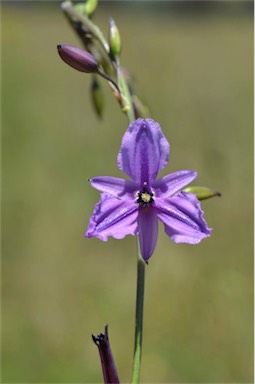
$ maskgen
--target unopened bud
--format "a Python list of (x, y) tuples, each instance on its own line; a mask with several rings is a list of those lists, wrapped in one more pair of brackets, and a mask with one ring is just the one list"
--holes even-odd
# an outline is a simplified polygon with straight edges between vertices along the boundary
[(103, 109), (104, 105), (104, 101), (102, 89), (100, 82), (97, 80), (96, 76), (93, 76), (91, 87), (91, 97), (93, 106), (97, 115), (101, 118), (102, 116)]
[(119, 31), (116, 25), (114, 20), (111, 18), (110, 17), (109, 24), (109, 42), (110, 52), (115, 58), (115, 56), (119, 56), (121, 49), (121, 43)]
[(206, 187), (194, 186), (190, 187), (188, 187), (183, 189), (184, 192), (187, 192), (195, 194), (197, 196), (198, 200), (203, 200), (211, 198), (217, 196), (221, 196), (221, 193)]
[(87, 1), (82, 3), (78, 3), (74, 5), (74, 9), (78, 12), (85, 15), (89, 17), (92, 16), (96, 9), (97, 8), (98, 0), (89, 0)]
[(98, 0), (87, 0), (84, 6), (84, 13), (88, 16), (92, 16), (96, 9), (97, 8)]
[(88, 52), (78, 47), (62, 44), (64, 45), (59, 45), (57, 46), (58, 52), (62, 60), (70, 66), (75, 69), (82, 72), (89, 73), (97, 72), (98, 70), (98, 64), (96, 60), (93, 55), (92, 55)]

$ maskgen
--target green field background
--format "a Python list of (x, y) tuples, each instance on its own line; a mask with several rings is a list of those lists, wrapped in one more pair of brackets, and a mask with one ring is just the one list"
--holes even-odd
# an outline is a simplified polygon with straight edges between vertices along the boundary
[[(91, 339), (91, 334), (98, 334), (108, 323), (111, 344), (122, 383), (131, 381), (133, 347), (136, 271), (136, 238), (129, 236), (120, 241), (112, 239), (105, 243), (97, 239), (85, 239), (84, 234), (99, 193), (88, 184), (87, 178), (102, 175), (122, 176), (115, 161), (127, 121), (114, 100), (107, 83), (103, 82), (105, 109), (101, 122), (94, 114), (89, 96), (90, 76), (71, 69), (59, 59), (56, 48), (59, 43), (80, 45), (60, 10), (60, 2), (45, 2), (2, 3), (2, 316), (2, 383), (92, 383), (103, 382), (97, 349)], [(253, 381), (253, 26), (252, 11), (243, 10), (238, 2), (219, 2), (216, 8), (189, 13), (186, 8), (148, 2), (106, 2), (101, 4), (94, 19), (106, 34), (109, 16), (113, 16), (120, 30), (123, 44), (121, 60), (134, 76), (137, 91), (151, 108), (151, 116), (159, 122), (171, 146), (170, 162), (161, 175), (180, 169), (195, 169), (199, 178), (192, 184), (209, 186), (222, 192), (222, 197), (206, 201), (202, 204), (209, 227), (213, 228), (212, 236), (197, 246), (173, 243), (165, 234), (161, 226), (156, 250), (146, 269), (144, 336), (141, 383), (248, 383)]]

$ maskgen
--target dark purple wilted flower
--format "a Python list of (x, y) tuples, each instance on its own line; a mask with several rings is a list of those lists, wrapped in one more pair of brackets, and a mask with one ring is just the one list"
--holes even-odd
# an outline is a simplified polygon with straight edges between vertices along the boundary
[(209, 236), (211, 231), (208, 227), (203, 217), (203, 212), (200, 207), (200, 203), (194, 194), (180, 190), (196, 178), (196, 172), (189, 170), (183, 170), (175, 172), (156, 180), (158, 172), (165, 167), (169, 159), (170, 146), (162, 132), (159, 124), (151, 119), (144, 120), (140, 118), (130, 124), (123, 137), (118, 157), (118, 167), (132, 180), (126, 180), (108, 176), (96, 177), (89, 180), (94, 188), (102, 192), (100, 202), (96, 204), (94, 211), (89, 223), (85, 237), (97, 237), (105, 242), (109, 236), (120, 239), (129, 234), (134, 235), (139, 235), (140, 248), (142, 257), (146, 261), (150, 258), (155, 248), (158, 236), (158, 219), (164, 224), (166, 234), (176, 243), (183, 243), (197, 244), (204, 238)]
[(104, 381), (104, 383), (111, 384), (119, 384), (119, 380), (116, 368), (111, 349), (108, 336), (108, 326), (105, 326), (105, 333), (103, 334), (101, 333), (96, 336), (92, 335), (92, 338), (98, 348), (100, 357), (103, 375)]

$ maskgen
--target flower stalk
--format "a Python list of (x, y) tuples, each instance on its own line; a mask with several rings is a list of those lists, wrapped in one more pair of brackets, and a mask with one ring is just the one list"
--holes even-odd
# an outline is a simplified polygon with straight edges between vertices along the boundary
[(136, 303), (135, 327), (135, 341), (134, 350), (133, 369), (132, 384), (138, 384), (140, 375), (141, 364), (142, 350), (142, 343), (143, 321), (143, 316), (144, 298), (145, 276), (145, 263), (140, 254), (139, 249), (139, 243), (138, 245), (138, 249), (137, 272), (137, 280)]
[(109, 45), (102, 32), (86, 15), (79, 12), (75, 9), (71, 1), (64, 1), (61, 5), (61, 7), (63, 11), (68, 17), (70, 19), (76, 20), (80, 22), (86, 27), (87, 27), (90, 32), (93, 36), (101, 45), (105, 52), (109, 53), (110, 51)]
[(135, 114), (128, 85), (124, 74), (122, 69), (118, 63), (117, 73), (118, 81), (123, 97), (122, 98), (124, 102), (122, 106), (122, 112), (124, 112), (127, 116), (130, 123), (135, 120)]
[[(84, 45), (85, 51), (80, 48), (67, 45), (58, 45), (58, 52), (63, 61), (73, 68), (79, 71), (92, 74), (91, 98), (97, 115), (101, 118), (103, 106), (102, 91), (96, 77), (100, 76), (107, 80), (122, 111), (127, 117), (130, 124), (123, 137), (121, 146), (118, 156), (118, 167), (128, 176), (129, 180), (106, 176), (95, 177), (89, 180), (92, 186), (101, 192), (101, 199), (96, 205), (85, 236), (90, 237), (97, 237), (105, 242), (110, 235), (120, 240), (128, 234), (137, 236), (138, 242), (136, 302), (135, 321), (135, 334), (132, 384), (138, 384), (140, 378), (142, 351), (144, 295), (145, 281), (145, 266), (155, 250), (158, 236), (158, 220), (164, 224), (166, 234), (176, 243), (183, 243), (197, 244), (203, 239), (209, 236), (211, 231), (204, 219), (199, 200), (203, 200), (216, 196), (220, 196), (220, 192), (204, 187), (185, 187), (196, 178), (197, 174), (191, 170), (181, 170), (165, 176), (160, 179), (156, 179), (158, 172), (165, 167), (168, 161), (170, 146), (159, 125), (151, 119), (147, 119), (148, 109), (134, 92), (131, 79), (120, 64), (121, 40), (119, 31), (113, 19), (109, 23), (109, 36), (107, 40), (99, 28), (91, 19), (97, 6), (98, 0), (88, 0), (84, 3), (74, 5), (71, 1), (67, 0), (62, 3), (61, 7), (68, 21)], [(108, 339), (108, 330), (106, 325), (105, 332), (92, 337), (99, 350), (104, 380), (104, 384), (120, 383)]]
[[(94, 56), (100, 56), (101, 58), (103, 70), (99, 67), (98, 68), (97, 73), (108, 81), (110, 86), (113, 91), (115, 98), (119, 104), (123, 113), (127, 116), (129, 122), (132, 122), (136, 118), (127, 80), (125, 77), (119, 61), (120, 45), (120, 36), (115, 23), (111, 22), (110, 44), (107, 40), (97, 25), (83, 12), (79, 12), (77, 6), (75, 7), (71, 1), (67, 0), (62, 3), (61, 7), (70, 24), (77, 34), (81, 39), (87, 50), (92, 51)], [(112, 70), (117, 79), (116, 83), (108, 73), (109, 63), (111, 68), (110, 73)], [(97, 50), (100, 48), (93, 43), (94, 38), (99, 44), (101, 51)], [(83, 30), (86, 30), (87, 37), (84, 37)], [(106, 63), (105, 58), (109, 58), (108, 59)]]

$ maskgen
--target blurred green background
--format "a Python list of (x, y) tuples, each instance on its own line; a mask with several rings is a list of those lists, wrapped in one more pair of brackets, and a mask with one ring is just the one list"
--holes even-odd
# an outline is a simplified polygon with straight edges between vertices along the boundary
[[(99, 175), (121, 175), (116, 165), (116, 157), (127, 122), (113, 99), (107, 84), (103, 83), (106, 105), (103, 120), (99, 121), (94, 114), (89, 97), (90, 76), (73, 70), (59, 59), (56, 49), (58, 43), (80, 45), (60, 10), (60, 2), (4, 2), (2, 6), (2, 233), (2, 383), (54, 383), (103, 382), (97, 349), (91, 339), (91, 333), (96, 334), (109, 324), (110, 339), (121, 382), (130, 382), (132, 367), (136, 273), (136, 238), (128, 237), (121, 241), (111, 239), (106, 243), (83, 237), (88, 221), (99, 195), (87, 182), (88, 177)], [(209, 186), (222, 192), (222, 197), (203, 202), (207, 223), (213, 229), (212, 236), (197, 246), (173, 244), (161, 227), (157, 248), (146, 270), (146, 289), (144, 323), (144, 343), (141, 382), (165, 382), (188, 383), (227, 382), (244, 383), (253, 382), (253, 22), (252, 2), (215, 2), (203, 6), (193, 2), (125, 2), (101, 2), (94, 19), (106, 34), (108, 19), (112, 15), (120, 29), (123, 43), (122, 62), (135, 76), (138, 92), (151, 107), (153, 118), (159, 122), (171, 145), (171, 159), (162, 175), (179, 169), (194, 169), (200, 174), (195, 184)]]

